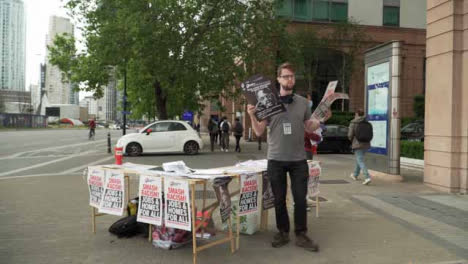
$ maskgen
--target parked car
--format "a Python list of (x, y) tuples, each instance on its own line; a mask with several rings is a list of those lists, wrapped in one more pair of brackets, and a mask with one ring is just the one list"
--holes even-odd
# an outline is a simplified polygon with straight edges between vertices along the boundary
[(191, 155), (197, 154), (203, 147), (203, 142), (198, 134), (190, 125), (183, 121), (173, 120), (165, 120), (163, 121), (157, 121), (145, 127), (138, 132), (125, 135), (120, 138), (117, 143), (117, 147), (123, 147), (123, 153), (132, 156), (137, 156), (143, 153), (158, 153), (181, 152)]
[(322, 133), (323, 141), (319, 144), (317, 148), (317, 152), (324, 153), (324, 152), (347, 153), (351, 153), (351, 141), (347, 138), (348, 131), (348, 127), (341, 125), (335, 125), (331, 124), (329, 125), (325, 125), (325, 129)]
[(401, 140), (415, 141), (419, 141), (423, 142), (424, 140), (424, 123), (419, 121), (420, 122), (416, 122), (410, 123), (401, 128)]

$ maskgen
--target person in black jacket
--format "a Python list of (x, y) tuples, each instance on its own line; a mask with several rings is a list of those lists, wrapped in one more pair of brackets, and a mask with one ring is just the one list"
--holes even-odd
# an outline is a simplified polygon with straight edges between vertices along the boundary
[(239, 141), (240, 143), (240, 138), (241, 138), (243, 134), (243, 130), (244, 130), (242, 125), (239, 119), (240, 118), (236, 118), (235, 120), (234, 129), (234, 135), (236, 139), (236, 144), (235, 151), (237, 152), (241, 152), (240, 146)]

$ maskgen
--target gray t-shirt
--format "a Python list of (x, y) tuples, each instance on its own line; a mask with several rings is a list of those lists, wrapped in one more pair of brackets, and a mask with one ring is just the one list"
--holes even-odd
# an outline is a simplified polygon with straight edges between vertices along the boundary
[(306, 160), (306, 156), (304, 148), (304, 131), (305, 133), (304, 121), (309, 119), (311, 115), (311, 111), (306, 98), (298, 95), (294, 95), (292, 104), (284, 104), (286, 108), (286, 111), (271, 117), (268, 120), (269, 131), (268, 132), (268, 149), (267, 160), (290, 161)]

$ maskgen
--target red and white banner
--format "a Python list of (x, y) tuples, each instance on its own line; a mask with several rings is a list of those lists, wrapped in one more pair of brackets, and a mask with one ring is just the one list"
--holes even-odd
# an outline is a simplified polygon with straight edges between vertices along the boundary
[(95, 166), (91, 167), (88, 167), (87, 181), (88, 185), (89, 193), (90, 197), (89, 202), (90, 206), (97, 208), (99, 208), (100, 202), (102, 198), (106, 177), (105, 176), (105, 170), (99, 167)]
[(100, 201), (99, 212), (104, 213), (121, 216), (123, 215), (124, 209), (125, 189), (124, 174), (122, 170), (106, 170), (107, 175), (106, 178), (105, 186), (101, 202)]
[(148, 175), (144, 175), (140, 175), (139, 190), (139, 207), (137, 217), (137, 221), (140, 222), (151, 224), (159, 226), (162, 225), (162, 205), (161, 207), (162, 197), (161, 193), (162, 191), (162, 184), (161, 177), (157, 177)]
[(165, 213), (164, 217), (165, 221), (165, 226), (175, 228), (191, 231), (192, 227), (191, 218), (190, 203), (188, 183), (187, 181), (175, 179), (171, 179), (170, 177), (165, 177), (164, 187), (165, 201)]

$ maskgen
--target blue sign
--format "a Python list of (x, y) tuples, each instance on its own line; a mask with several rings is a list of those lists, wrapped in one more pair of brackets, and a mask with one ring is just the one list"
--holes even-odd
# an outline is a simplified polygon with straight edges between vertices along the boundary
[(184, 111), (184, 113), (182, 115), (182, 120), (188, 121), (192, 122), (193, 120), (193, 112), (191, 111)]
[(389, 89), (389, 83), (390, 71), (389, 62), (386, 62), (369, 67), (368, 66), (367, 77), (367, 120), (373, 125), (374, 136), (371, 142), (371, 148), (369, 152), (377, 154), (387, 155), (388, 151), (389, 120), (388, 115)]

